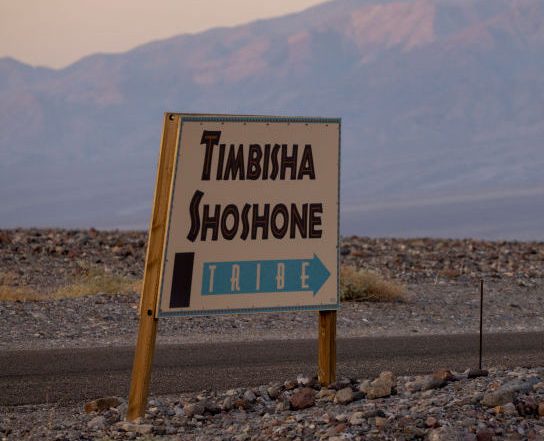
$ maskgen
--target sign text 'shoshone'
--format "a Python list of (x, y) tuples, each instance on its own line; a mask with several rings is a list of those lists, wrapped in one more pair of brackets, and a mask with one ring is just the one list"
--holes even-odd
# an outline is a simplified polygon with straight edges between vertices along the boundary
[[(205, 202), (206, 197), (205, 192), (197, 189), (191, 198), (190, 209), (191, 224), (187, 237), (191, 242), (222, 239), (231, 240), (237, 237), (243, 240), (265, 240), (271, 237), (278, 239), (319, 239), (323, 236), (321, 228), (322, 222), (323, 204), (319, 202), (298, 204), (293, 202), (273, 204), (246, 203), (241, 206), (232, 203), (224, 205)], [(248, 145), (220, 143), (222, 131), (203, 130), (200, 144), (206, 146), (201, 177), (201, 181), (281, 180), (316, 180), (316, 174), (311, 144), (306, 144), (300, 150), (298, 144), (287, 144), (269, 143), (264, 145), (253, 143)]]

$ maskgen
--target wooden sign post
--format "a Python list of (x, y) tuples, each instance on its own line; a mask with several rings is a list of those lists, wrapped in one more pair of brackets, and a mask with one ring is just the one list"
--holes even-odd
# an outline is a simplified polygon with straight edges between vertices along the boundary
[(336, 311), (319, 311), (318, 332), (318, 380), (321, 385), (326, 386), (336, 381)]
[(140, 318), (138, 335), (133, 366), (127, 414), (127, 420), (133, 420), (144, 415), (145, 407), (147, 403), (158, 321), (155, 310), (159, 292), (160, 278), (166, 230), (167, 215), (170, 198), (173, 169), (180, 124), (179, 116), (171, 114), (165, 114), (157, 174), (153, 209), (149, 232), (143, 285), (140, 303)]
[(140, 307), (140, 321), (131, 381), (127, 419), (134, 420), (144, 415), (149, 389), (158, 321), (160, 317), (287, 311), (319, 311), (319, 381), (326, 385), (335, 381), (336, 349), (336, 311), (338, 307), (338, 263), (340, 119), (321, 118), (175, 114), (165, 114)]

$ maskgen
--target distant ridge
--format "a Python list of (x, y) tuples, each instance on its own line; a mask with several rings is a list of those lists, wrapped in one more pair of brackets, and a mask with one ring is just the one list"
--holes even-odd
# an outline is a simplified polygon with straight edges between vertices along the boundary
[(539, 0), (335, 0), (293, 15), (152, 42), (122, 54), (89, 56), (61, 70), (32, 67), (9, 58), (0, 59), (0, 226), (80, 226), (146, 228), (149, 215), (163, 111), (339, 116), (343, 119), (342, 183), (343, 233), (379, 236), (411, 236), (416, 235), (544, 240), (544, 147), (544, 4)]

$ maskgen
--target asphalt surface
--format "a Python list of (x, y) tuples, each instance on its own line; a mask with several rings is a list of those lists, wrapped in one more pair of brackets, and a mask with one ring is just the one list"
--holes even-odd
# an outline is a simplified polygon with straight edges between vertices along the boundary
[[(298, 373), (311, 374), (316, 373), (317, 359), (317, 342), (313, 340), (284, 340), (251, 342), (184, 345), (161, 345), (156, 348), (151, 388), (152, 394), (166, 394), (247, 386), (253, 386), (295, 377)], [(72, 403), (109, 395), (128, 396), (134, 348), (130, 347), (104, 347), (81, 349), (61, 349), (0, 352), (0, 405), (16, 405), (46, 403)], [(478, 335), (464, 334), (456, 335), (393, 337), (374, 337), (339, 339), (337, 343), (337, 376), (365, 378), (377, 375), (381, 370), (392, 370), (398, 375), (429, 373), (441, 367), (459, 370), (478, 366)], [(484, 337), (484, 366), (544, 366), (544, 332), (532, 333), (489, 334)]]

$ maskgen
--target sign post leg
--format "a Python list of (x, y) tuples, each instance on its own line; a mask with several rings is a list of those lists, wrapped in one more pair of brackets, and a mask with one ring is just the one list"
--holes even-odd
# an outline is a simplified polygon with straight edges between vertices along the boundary
[(170, 201), (174, 159), (175, 159), (179, 136), (180, 116), (172, 114), (165, 114), (155, 191), (153, 210), (149, 233), (143, 286), (140, 304), (140, 319), (138, 337), (134, 359), (126, 420), (133, 421), (139, 417), (143, 417), (147, 403), (158, 321), (156, 314), (157, 303), (161, 272), (163, 261), (165, 236), (166, 232), (168, 208)]
[(156, 338), (158, 319), (143, 313), (140, 320), (138, 336), (133, 367), (127, 414), (127, 420), (132, 421), (144, 415), (147, 402), (153, 357)]
[(336, 381), (336, 318), (337, 314), (336, 311), (319, 311), (318, 360), (318, 379), (321, 385), (327, 385)]

